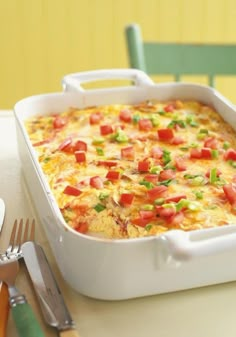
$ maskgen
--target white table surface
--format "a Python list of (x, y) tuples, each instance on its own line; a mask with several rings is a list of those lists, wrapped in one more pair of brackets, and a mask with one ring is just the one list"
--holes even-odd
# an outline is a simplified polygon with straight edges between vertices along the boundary
[[(212, 286), (196, 289), (130, 300), (114, 302), (94, 300), (78, 294), (65, 283), (61, 276), (54, 259), (40, 223), (37, 220), (36, 236), (37, 240), (44, 248), (64, 297), (81, 337), (204, 337), (236, 337), (236, 282)], [(15, 218), (30, 218), (37, 217), (21, 176), (20, 162), (18, 156), (14, 117), (12, 111), (0, 111), (0, 170), (1, 174), (0, 189), (0, 197), (6, 202), (6, 214), (4, 226), (0, 238), (0, 247), (1, 251), (6, 248), (13, 222)], [(47, 326), (44, 322), (26, 271), (23, 265), (16, 281), (17, 286), (27, 297), (41, 324), (46, 336), (51, 337), (58, 335), (55, 329)], [(10, 313), (7, 331), (7, 337), (16, 337), (17, 335)]]

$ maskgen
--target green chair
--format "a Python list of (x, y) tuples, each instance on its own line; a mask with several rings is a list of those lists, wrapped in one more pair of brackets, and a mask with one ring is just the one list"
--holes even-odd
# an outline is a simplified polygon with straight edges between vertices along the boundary
[(231, 76), (236, 75), (236, 45), (230, 44), (197, 44), (175, 43), (164, 43), (148, 41), (143, 41), (140, 26), (137, 24), (132, 24), (125, 27), (125, 32), (128, 55), (130, 67), (142, 70), (151, 76), (158, 75), (173, 75), (176, 82), (179, 81), (182, 75), (204, 75), (208, 77), (208, 84), (214, 88), (214, 78), (219, 75)]

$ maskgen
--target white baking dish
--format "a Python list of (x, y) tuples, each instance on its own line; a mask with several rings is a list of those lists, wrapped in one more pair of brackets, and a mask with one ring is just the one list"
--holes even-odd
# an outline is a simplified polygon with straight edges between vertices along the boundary
[[(147, 75), (137, 70), (125, 69), (115, 69), (74, 74), (66, 76), (63, 80), (64, 93), (54, 93), (30, 97), (22, 100), (15, 105), (15, 113), (20, 157), (22, 164), (23, 173), (39, 216), (63, 277), (74, 289), (83, 294), (97, 299), (118, 300), (175, 291), (236, 280), (236, 228), (234, 224), (217, 228), (200, 230), (191, 232), (175, 231), (170, 231), (158, 237), (148, 237), (136, 239), (110, 240), (87, 236), (76, 232), (67, 226), (45, 179), (24, 126), (24, 120), (30, 116), (60, 112), (72, 106), (81, 108), (87, 106), (117, 103), (137, 103), (143, 100), (155, 98), (159, 100), (180, 99), (193, 99), (213, 106), (229, 124), (236, 125), (236, 111), (233, 105), (214, 89), (202, 85), (183, 83), (176, 83), (154, 84)], [(135, 86), (83, 91), (80, 83), (101, 79), (115, 79), (131, 79)]]

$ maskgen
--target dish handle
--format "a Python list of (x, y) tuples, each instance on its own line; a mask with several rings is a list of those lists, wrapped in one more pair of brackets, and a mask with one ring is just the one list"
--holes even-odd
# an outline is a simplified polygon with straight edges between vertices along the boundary
[(215, 228), (211, 228), (202, 230), (189, 232), (185, 232), (181, 230), (173, 230), (168, 232), (164, 234), (159, 237), (162, 243), (162, 246), (165, 246), (165, 253), (166, 257), (173, 259), (176, 261), (185, 261), (196, 258), (201, 257), (209, 256), (222, 253), (228, 252), (232, 250), (236, 250), (236, 225), (229, 225)]
[(66, 75), (62, 80), (63, 91), (71, 91), (84, 92), (84, 90), (81, 86), (82, 83), (86, 83), (96, 81), (103, 80), (101, 81), (108, 80), (129, 80), (133, 82), (135, 87), (155, 85), (154, 83), (148, 75), (144, 72), (140, 70), (134, 69), (109, 69), (105, 70), (96, 70), (92, 71), (75, 73)]

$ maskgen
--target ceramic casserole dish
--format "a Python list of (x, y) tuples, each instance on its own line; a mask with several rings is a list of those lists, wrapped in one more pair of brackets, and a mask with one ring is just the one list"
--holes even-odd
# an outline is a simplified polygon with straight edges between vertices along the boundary
[[(106, 300), (119, 300), (163, 293), (220, 283), (236, 280), (236, 228), (234, 224), (185, 232), (181, 230), (171, 230), (160, 235), (129, 239), (107, 239), (82, 234), (69, 227), (63, 217), (43, 173), (25, 127), (24, 123), (27, 118), (37, 115), (44, 115), (62, 112), (71, 107), (81, 108), (107, 104), (136, 104), (142, 101), (154, 99), (162, 101), (173, 100), (195, 100), (211, 106), (220, 114), (226, 122), (234, 127), (236, 123), (236, 111), (234, 106), (217, 91), (207, 86), (185, 83), (168, 83), (154, 84), (150, 78), (143, 72), (132, 69), (114, 69), (85, 72), (64, 76), (63, 82), (64, 92), (45, 94), (25, 98), (16, 104), (14, 110), (17, 132), (19, 152), (23, 174), (41, 222), (43, 226), (62, 275), (71, 287), (82, 294), (94, 298)], [(81, 84), (98, 80), (115, 80), (113, 79), (130, 80), (134, 84), (130, 86), (84, 90)]]

